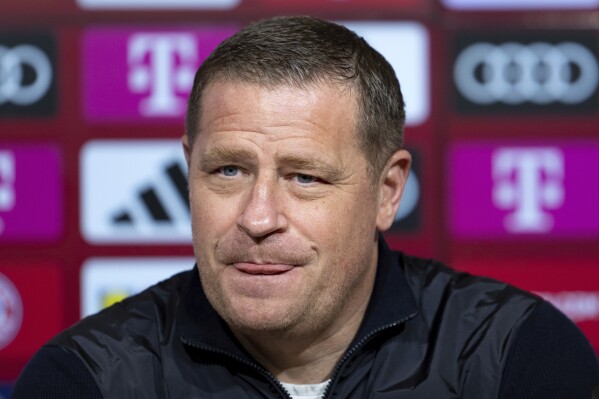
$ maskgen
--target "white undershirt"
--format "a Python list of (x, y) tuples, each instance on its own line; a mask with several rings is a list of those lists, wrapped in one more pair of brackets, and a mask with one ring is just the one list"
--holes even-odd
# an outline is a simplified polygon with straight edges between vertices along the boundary
[(321, 399), (324, 394), (329, 381), (330, 380), (325, 381), (325, 382), (317, 384), (299, 384), (281, 383), (288, 392), (293, 399)]

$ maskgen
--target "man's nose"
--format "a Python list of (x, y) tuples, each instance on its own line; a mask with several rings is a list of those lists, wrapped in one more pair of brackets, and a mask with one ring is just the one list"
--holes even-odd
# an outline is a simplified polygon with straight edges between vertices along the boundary
[(264, 237), (274, 232), (286, 230), (287, 224), (287, 220), (283, 212), (283, 207), (282, 200), (277, 178), (272, 176), (263, 176), (257, 178), (248, 195), (247, 199), (239, 219), (238, 224), (247, 234), (255, 238)]

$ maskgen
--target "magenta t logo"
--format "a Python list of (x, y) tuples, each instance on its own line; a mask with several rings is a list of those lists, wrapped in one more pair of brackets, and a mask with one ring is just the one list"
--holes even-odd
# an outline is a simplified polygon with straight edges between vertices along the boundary
[(5, 150), (0, 150), (0, 211), (9, 211), (13, 209), (15, 204), (15, 190), (14, 186), (15, 172), (15, 160), (13, 152)]
[(100, 122), (134, 121), (150, 118), (170, 119), (180, 123), (185, 113), (187, 98), (192, 88), (195, 72), (201, 63), (220, 42), (234, 33), (237, 29), (230, 27), (188, 30), (151, 31), (138, 31), (131, 29), (119, 29), (101, 28), (89, 30), (84, 34), (83, 49), (85, 114), (89, 120)]
[(59, 152), (56, 146), (43, 144), (0, 145), (0, 242), (17, 241), (51, 241), (59, 238), (62, 233), (63, 224), (62, 183), (62, 163)]
[(509, 146), (482, 142), (457, 144), (452, 148), (450, 156), (450, 220), (453, 234), (459, 237), (470, 238), (496, 237), (517, 235), (550, 236), (586, 236), (599, 234), (599, 209), (593, 204), (599, 196), (599, 143)]
[(492, 160), (493, 166), (493, 202), (499, 209), (512, 210), (504, 217), (504, 225), (507, 231), (515, 233), (542, 233), (551, 231), (554, 223), (553, 215), (549, 211), (559, 209), (564, 203), (564, 161), (562, 151), (558, 148), (500, 148), (494, 152)]
[(192, 85), (196, 68), (199, 64), (197, 43), (194, 35), (183, 33), (142, 33), (132, 35), (128, 42), (128, 87), (132, 93), (139, 93), (147, 95), (139, 102), (139, 112), (145, 116), (178, 116), (185, 113), (186, 97)]

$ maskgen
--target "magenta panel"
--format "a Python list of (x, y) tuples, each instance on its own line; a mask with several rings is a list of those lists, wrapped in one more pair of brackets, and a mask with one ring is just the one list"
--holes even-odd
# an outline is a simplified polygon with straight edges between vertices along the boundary
[(48, 144), (0, 144), (0, 242), (15, 241), (53, 241), (59, 238), (63, 230), (63, 200), (62, 163), (60, 151), (57, 146)]
[(234, 33), (238, 29), (228, 26), (226, 27), (208, 27), (186, 30), (181, 29), (133, 28), (91, 28), (84, 33), (82, 42), (83, 50), (82, 72), (83, 76), (83, 95), (85, 118), (92, 122), (134, 122), (160, 119), (181, 122), (185, 114), (187, 98), (192, 87), (195, 72), (201, 63), (221, 41)]
[(512, 142), (469, 142), (455, 144), (450, 151), (448, 167), (449, 174), (450, 226), (452, 234), (457, 238), (495, 238), (519, 236), (542, 237), (587, 237), (599, 235), (599, 208), (595, 205), (599, 194), (599, 142), (568, 142), (561, 141), (516, 145)]

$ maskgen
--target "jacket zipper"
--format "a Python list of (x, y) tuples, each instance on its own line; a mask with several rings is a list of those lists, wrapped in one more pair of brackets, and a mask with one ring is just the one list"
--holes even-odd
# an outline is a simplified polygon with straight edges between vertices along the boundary
[(336, 381), (340, 373), (350, 358), (353, 357), (356, 352), (373, 338), (377, 335), (384, 331), (395, 327), (408, 321), (416, 316), (416, 312), (394, 322), (378, 328), (372, 331), (347, 351), (334, 370), (329, 383), (326, 388), (322, 398), (325, 399), (329, 398), (337, 381)]
[[(337, 378), (347, 362), (359, 349), (380, 333), (386, 330), (402, 324), (416, 316), (415, 312), (406, 317), (372, 331), (347, 351), (341, 360), (337, 364), (323, 395), (324, 399), (328, 398), (331, 394)], [(276, 377), (270, 372), (257, 364), (230, 352), (211, 347), (201, 346), (182, 337), (182, 341), (186, 344), (200, 350), (204, 350), (210, 352), (228, 357), (255, 370), (264, 376), (275, 386), (285, 399), (292, 399), (289, 393)]]
[(289, 393), (276, 377), (272, 373), (255, 363), (241, 357), (235, 354), (217, 348), (200, 345), (190, 341), (182, 336), (182, 341), (187, 345), (191, 346), (197, 349), (206, 351), (231, 358), (235, 361), (247, 366), (255, 370), (264, 376), (279, 390), (279, 394), (285, 399), (292, 399)]

